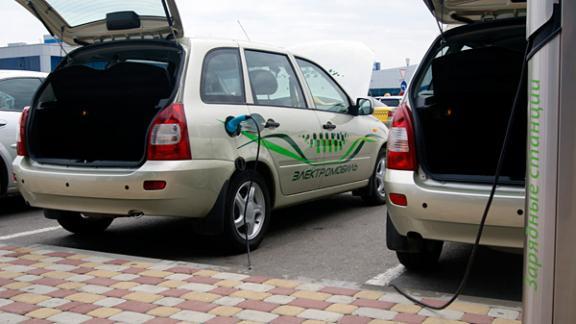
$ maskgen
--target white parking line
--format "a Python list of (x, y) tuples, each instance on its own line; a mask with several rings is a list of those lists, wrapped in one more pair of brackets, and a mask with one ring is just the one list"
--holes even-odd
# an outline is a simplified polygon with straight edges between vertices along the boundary
[(402, 265), (397, 265), (396, 267), (388, 269), (387, 271), (378, 275), (371, 279), (366, 282), (367, 285), (380, 286), (384, 287), (388, 286), (391, 282), (403, 274), (406, 270), (404, 266)]
[(9, 235), (3, 236), (0, 237), (0, 241), (10, 240), (13, 239), (28, 236), (44, 233), (53, 231), (58, 230), (62, 228), (61, 226), (56, 226), (52, 227), (48, 227), (36, 230), (28, 231)]

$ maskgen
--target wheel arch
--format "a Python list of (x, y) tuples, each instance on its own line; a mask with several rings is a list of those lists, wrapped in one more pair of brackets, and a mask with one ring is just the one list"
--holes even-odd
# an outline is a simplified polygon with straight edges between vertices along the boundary
[(256, 161), (249, 161), (246, 165), (246, 170), (252, 170), (256, 169), (259, 174), (263, 176), (269, 191), (272, 209), (275, 205), (276, 197), (276, 179), (273, 172), (271, 167), (266, 163), (260, 160), (256, 165)]

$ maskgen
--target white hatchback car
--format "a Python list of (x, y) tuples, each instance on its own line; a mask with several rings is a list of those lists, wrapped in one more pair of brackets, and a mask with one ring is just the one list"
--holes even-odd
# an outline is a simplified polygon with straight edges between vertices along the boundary
[(29, 106), (37, 89), (39, 88), (47, 74), (38, 72), (26, 71), (0, 70), (0, 197), (15, 194), (18, 192), (17, 184), (12, 177), (12, 163), (16, 156), (17, 150), (16, 146), (18, 133), (18, 124), (22, 110), (27, 106)]
[[(464, 2), (432, 0), (424, 0), (437, 18), (447, 24), (468, 24), (448, 30), (433, 43), (416, 72), (404, 101), (395, 113), (390, 130), (385, 186), (389, 197), (387, 231), (388, 248), (395, 251), (402, 264), (413, 269), (425, 269), (438, 261), (444, 241), (474, 243), (482, 214), (489, 197), (496, 168), (517, 89), (526, 90), (526, 80), (520, 80), (526, 45), (526, 2), (473, 0)], [(526, 150), (526, 113), (519, 113), (511, 132), (511, 146), (505, 159), (500, 181), (481, 241), (481, 245), (519, 249), (523, 247), (524, 237)], [(519, 103), (525, 107), (527, 96), (525, 91)]]
[[(91, 233), (105, 230), (115, 217), (150, 215), (196, 218), (225, 235), (234, 250), (244, 249), (246, 235), (253, 248), (260, 243), (269, 221), (270, 210), (352, 190), (373, 204), (385, 203), (383, 182), (387, 128), (373, 117), (371, 103), (363, 98), (354, 103), (332, 77), (317, 64), (274, 47), (238, 41), (185, 39), (175, 0), (120, 1), (108, 0), (85, 4), (81, 11), (73, 2), (48, 0), (16, 0), (40, 18), (50, 31), (68, 43), (83, 45), (68, 55), (58, 69), (50, 75), (39, 91), (29, 111), (23, 115), (21, 149), (13, 167), (23, 195), (31, 205), (46, 209), (45, 216), (58, 220), (65, 229), (75, 233)], [(228, 117), (255, 114), (265, 117), (261, 138), (260, 160), (255, 169), (259, 138), (248, 120), (239, 137), (230, 137), (223, 126)]]

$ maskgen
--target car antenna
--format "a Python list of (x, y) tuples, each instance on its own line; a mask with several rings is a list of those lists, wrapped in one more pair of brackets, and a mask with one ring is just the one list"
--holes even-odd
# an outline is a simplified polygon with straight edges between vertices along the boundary
[(251, 40), (247, 32), (243, 26), (240, 20), (237, 20), (237, 22), (243, 32), (245, 36), (248, 41), (252, 41)]

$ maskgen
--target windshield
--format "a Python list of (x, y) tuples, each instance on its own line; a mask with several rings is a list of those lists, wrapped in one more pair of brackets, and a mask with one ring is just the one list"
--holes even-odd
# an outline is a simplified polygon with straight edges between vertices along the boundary
[(47, 0), (47, 3), (55, 9), (62, 17), (70, 27), (74, 27), (106, 19), (106, 15), (109, 13), (125, 11), (133, 11), (141, 16), (148, 16), (165, 17), (165, 13), (161, 0), (100, 0), (96, 1), (92, 0), (77, 0), (73, 1), (67, 0)]

